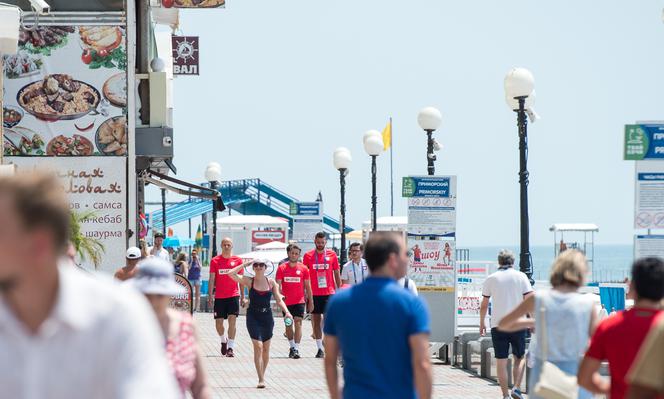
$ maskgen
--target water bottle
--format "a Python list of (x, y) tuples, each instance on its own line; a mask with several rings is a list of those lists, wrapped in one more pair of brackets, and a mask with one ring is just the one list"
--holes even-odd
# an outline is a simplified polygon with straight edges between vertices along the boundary
[(290, 327), (293, 323), (293, 319), (289, 317), (285, 317), (284, 320), (284, 322), (286, 327)]

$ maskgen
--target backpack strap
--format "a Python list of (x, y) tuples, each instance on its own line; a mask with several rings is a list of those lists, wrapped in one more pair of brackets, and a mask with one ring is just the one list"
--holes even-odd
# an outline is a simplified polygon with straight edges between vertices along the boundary
[(407, 276), (404, 281), (404, 288), (408, 289), (409, 287), (409, 280)]

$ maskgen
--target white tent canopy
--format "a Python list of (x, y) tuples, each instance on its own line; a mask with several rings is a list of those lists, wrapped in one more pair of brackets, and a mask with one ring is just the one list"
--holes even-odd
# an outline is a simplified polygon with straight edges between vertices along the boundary
[(550, 227), (549, 231), (560, 232), (570, 231), (587, 232), (598, 232), (599, 228), (596, 224), (588, 223), (557, 223)]
[(260, 251), (279, 250), (285, 251), (288, 245), (288, 244), (283, 242), (277, 241), (273, 241), (268, 243), (267, 243), (256, 246), (256, 251)]

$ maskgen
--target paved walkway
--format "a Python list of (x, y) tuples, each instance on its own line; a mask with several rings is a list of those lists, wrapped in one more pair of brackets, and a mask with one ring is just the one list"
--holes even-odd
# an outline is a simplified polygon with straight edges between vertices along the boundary
[[(246, 329), (244, 316), (238, 319), (235, 353), (235, 358), (221, 358), (219, 341), (211, 313), (197, 313), (195, 317), (202, 346), (206, 370), (216, 398), (239, 398), (243, 399), (260, 398), (328, 398), (322, 360), (314, 358), (316, 350), (315, 342), (309, 337), (311, 333), (311, 323), (304, 321), (303, 341), (300, 350), (302, 358), (297, 360), (288, 358), (289, 342), (283, 337), (284, 325), (281, 318), (275, 320), (275, 335), (272, 341), (270, 362), (266, 374), (267, 390), (256, 390), (257, 379), (253, 363), (252, 345)], [(496, 384), (450, 366), (434, 363), (434, 398), (480, 399), (500, 397), (500, 389)]]

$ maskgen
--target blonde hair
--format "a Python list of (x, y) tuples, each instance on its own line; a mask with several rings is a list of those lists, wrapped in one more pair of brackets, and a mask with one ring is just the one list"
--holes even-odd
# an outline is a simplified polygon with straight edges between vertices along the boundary
[(182, 262), (186, 262), (186, 260), (187, 256), (185, 252), (180, 252), (177, 257), (176, 262), (178, 263)]
[(587, 261), (585, 255), (581, 252), (577, 250), (566, 250), (559, 255), (555, 260), (551, 268), (550, 281), (551, 285), (555, 288), (565, 284), (577, 287), (577, 288), (583, 286), (585, 282), (585, 276), (587, 272)]

